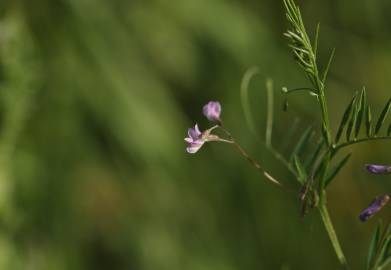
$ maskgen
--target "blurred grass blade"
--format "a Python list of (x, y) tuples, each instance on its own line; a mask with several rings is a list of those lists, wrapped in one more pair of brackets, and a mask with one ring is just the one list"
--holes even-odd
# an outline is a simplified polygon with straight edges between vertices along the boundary
[(376, 125), (375, 134), (376, 135), (378, 135), (379, 132), (388, 114), (391, 107), (391, 98), (390, 98), (384, 108), (380, 115)]
[(340, 161), (331, 171), (327, 177), (326, 175), (325, 186), (326, 188), (338, 174), (340, 171), (346, 164), (349, 160), (351, 156), (351, 153), (349, 153), (345, 158)]
[(387, 136), (390, 136), (391, 134), (391, 124), (390, 124), (387, 131)]
[(356, 139), (358, 137), (360, 130), (364, 112), (367, 105), (366, 94), (365, 88), (363, 88), (358, 105), (358, 112), (357, 119), (355, 125), (355, 134), (354, 138)]
[(366, 133), (368, 138), (372, 137), (373, 130), (372, 127), (372, 117), (371, 108), (369, 104), (368, 105), (366, 111)]
[(377, 249), (380, 239), (383, 226), (382, 221), (383, 220), (379, 220), (378, 224), (372, 237), (368, 252), (367, 263), (367, 270), (370, 270), (372, 265), (373, 265), (373, 261), (377, 252)]
[(274, 97), (273, 86), (273, 82), (269, 77), (266, 81), (267, 101), (267, 113), (266, 126), (265, 143), (267, 148), (271, 148), (272, 146), (272, 134), (273, 128), (274, 108)]
[(351, 101), (345, 111), (341, 120), (341, 122), (339, 126), (335, 140), (335, 143), (338, 143), (340, 139), (346, 125), (350, 117), (355, 100), (357, 96), (357, 92), (353, 97)]
[(294, 155), (293, 158), (294, 163), (296, 171), (297, 171), (298, 179), (299, 182), (304, 185), (306, 183), (308, 176), (302, 163), (297, 155)]
[(257, 67), (253, 67), (249, 69), (248, 69), (244, 75), (241, 82), (240, 92), (242, 108), (244, 113), (245, 119), (248, 126), (253, 135), (257, 136), (257, 135), (252, 115), (249, 100), (248, 94), (249, 90), (249, 86), (252, 78), (256, 75), (260, 73), (258, 68)]

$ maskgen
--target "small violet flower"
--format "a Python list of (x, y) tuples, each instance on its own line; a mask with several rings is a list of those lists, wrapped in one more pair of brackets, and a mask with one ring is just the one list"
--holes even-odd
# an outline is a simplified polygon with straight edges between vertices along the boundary
[(368, 164), (365, 166), (368, 171), (373, 174), (387, 174), (391, 173), (391, 166), (385, 165), (378, 165), (372, 164)]
[(390, 198), (389, 195), (385, 194), (374, 199), (367, 208), (364, 209), (359, 216), (360, 220), (363, 222), (365, 222), (372, 217), (384, 207), (388, 202)]
[(219, 123), (221, 122), (220, 116), (221, 112), (221, 105), (219, 102), (215, 101), (209, 101), (203, 108), (203, 113), (208, 120)]
[(205, 142), (212, 141), (221, 141), (219, 137), (215, 135), (211, 134), (210, 134), (213, 129), (217, 128), (217, 126), (215, 126), (203, 132), (200, 131), (198, 125), (196, 124), (194, 128), (189, 128), (188, 131), (188, 137), (184, 140), (189, 144), (186, 149), (188, 153), (193, 154), (195, 153), (202, 147)]

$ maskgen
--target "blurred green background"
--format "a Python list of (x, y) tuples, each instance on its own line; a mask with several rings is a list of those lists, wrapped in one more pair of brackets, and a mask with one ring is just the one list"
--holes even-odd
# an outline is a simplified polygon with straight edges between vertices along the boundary
[[(0, 269), (112, 269), (165, 270), (338, 269), (338, 263), (316, 211), (312, 211), (305, 219), (300, 218), (300, 205), (295, 195), (278, 189), (269, 184), (228, 145), (208, 144), (195, 155), (186, 154), (184, 140), (187, 128), (198, 122), (203, 129), (210, 125), (201, 114), (201, 108), (209, 100), (221, 100), (225, 124), (249, 152), (285, 184), (298, 189), (294, 179), (262, 144), (265, 121), (265, 77), (273, 78), (276, 91), (276, 106), (273, 145), (287, 156), (303, 129), (312, 124), (318, 131), (319, 110), (313, 97), (301, 94), (292, 96), (288, 114), (281, 111), (282, 98), (279, 90), (282, 86), (295, 87), (308, 85), (304, 76), (294, 62), (282, 34), (287, 26), (281, 0), (1, 0), (0, 8)], [(298, 0), (310, 33), (314, 32), (317, 21), (321, 21), (320, 62), (325, 63), (332, 46), (337, 49), (327, 89), (334, 130), (352, 94), (366, 84), (372, 106), (378, 115), (390, 93), (391, 75), (391, 2), (384, 0), (340, 0), (318, 1)], [(390, 189), (390, 178), (369, 176), (362, 168), (365, 162), (391, 163), (390, 142), (364, 144), (353, 148), (355, 155), (330, 188), (329, 203), (330, 211), (347, 257), (353, 269), (364, 269), (370, 234), (375, 224), (374, 219), (364, 225), (357, 220), (358, 213), (373, 197)], [(240, 81), (246, 69), (258, 65), (262, 74), (252, 81), (250, 94), (258, 135), (251, 134), (246, 124), (239, 100)], [(297, 131), (287, 140), (287, 131), (294, 120), (300, 118)], [(385, 216), (391, 212), (386, 209), (381, 215)]]

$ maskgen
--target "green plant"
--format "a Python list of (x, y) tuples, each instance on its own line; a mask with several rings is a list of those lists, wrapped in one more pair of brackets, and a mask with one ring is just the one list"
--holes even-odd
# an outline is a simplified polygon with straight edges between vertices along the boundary
[[(335, 49), (331, 51), (329, 59), (325, 67), (321, 68), (317, 58), (319, 31), (321, 27), (317, 26), (315, 36), (312, 42), (307, 32), (298, 6), (291, 0), (284, 0), (287, 18), (291, 28), (284, 34), (288, 39), (295, 60), (308, 78), (309, 86), (290, 89), (285, 87), (281, 90), (285, 96), (302, 91), (315, 97), (319, 106), (321, 114), (321, 122), (318, 128), (322, 134), (311, 154), (304, 153), (303, 149), (307, 147), (314, 133), (314, 129), (310, 127), (305, 130), (288, 159), (272, 147), (273, 105), (273, 97), (272, 80), (267, 80), (266, 86), (268, 98), (268, 110), (265, 140), (265, 145), (294, 175), (301, 187), (299, 193), (303, 208), (303, 216), (310, 208), (316, 208), (319, 212), (327, 233), (340, 263), (347, 270), (348, 264), (330, 217), (327, 206), (327, 188), (351, 158), (351, 152), (340, 159), (338, 155), (340, 151), (355, 144), (377, 140), (391, 140), (391, 123), (385, 133), (381, 132), (391, 108), (391, 99), (389, 99), (376, 121), (372, 119), (371, 107), (368, 101), (365, 87), (354, 95), (343, 113), (337, 132), (334, 136), (330, 124), (326, 92), (326, 85), (328, 74), (334, 55)], [(256, 161), (247, 154), (224, 126), (221, 117), (221, 105), (217, 102), (211, 102), (204, 107), (204, 115), (217, 125), (203, 132), (199, 131), (197, 127), (189, 130), (189, 136), (186, 140), (189, 144), (188, 152), (195, 153), (206, 141), (218, 141), (232, 144), (239, 150), (240, 154), (244, 157), (270, 181), (284, 189), (284, 185), (273, 177)], [(369, 251), (367, 269), (372, 270), (383, 269), (391, 260), (389, 252), (391, 247), (391, 222), (383, 229), (380, 222), (374, 234)], [(243, 79), (241, 89), (242, 104), (247, 122), (254, 133), (254, 127), (248, 97), (248, 89), (251, 78), (259, 72), (254, 67), (246, 73)], [(379, 211), (389, 201), (389, 196), (385, 195), (375, 199), (369, 207), (364, 210), (360, 216), (361, 221), (366, 221)], [(391, 173), (390, 166), (367, 165), (368, 171), (376, 174)], [(211, 130), (220, 128), (227, 136), (226, 140), (211, 134)], [(335, 164), (334, 159), (339, 159)], [(287, 102), (284, 106), (286, 110)], [(192, 152), (194, 146), (196, 150)]]
[[(319, 24), (317, 27), (316, 34), (312, 44), (306, 31), (300, 11), (292, 0), (284, 0), (286, 11), (286, 16), (292, 28), (284, 34), (289, 40), (289, 46), (290, 46), (297, 62), (306, 74), (311, 85), (311, 88), (299, 88), (309, 92), (316, 97), (321, 111), (322, 119), (321, 129), (323, 137), (321, 145), (323, 152), (320, 159), (319, 166), (314, 162), (318, 155), (316, 151), (310, 164), (314, 164), (310, 170), (314, 173), (305, 179), (304, 190), (311, 192), (319, 197), (319, 202), (317, 206), (328, 234), (340, 263), (347, 268), (347, 262), (336, 234), (327, 209), (327, 187), (334, 180), (338, 173), (345, 165), (351, 156), (350, 153), (342, 159), (334, 168), (330, 168), (330, 163), (337, 155), (341, 149), (346, 148), (352, 145), (373, 140), (383, 140), (390, 139), (391, 124), (387, 130), (386, 135), (382, 135), (381, 131), (391, 106), (391, 98), (386, 104), (376, 122), (372, 122), (371, 106), (368, 104), (365, 86), (360, 93), (356, 93), (348, 105), (343, 114), (337, 133), (333, 139), (328, 115), (326, 93), (325, 95), (327, 75), (334, 55), (334, 48), (332, 51), (328, 62), (322, 73), (320, 70), (317, 60), (317, 55), (319, 31)], [(379, 262), (368, 263), (368, 269), (379, 269)], [(389, 237), (388, 227), (382, 236), (388, 239)], [(384, 243), (379, 242), (375, 245), (382, 250)], [(365, 132), (362, 136), (361, 130), (364, 122), (365, 124)], [(295, 90), (289, 91), (285, 89), (284, 92), (288, 94)], [(298, 171), (298, 176), (303, 175), (303, 172)], [(304, 201), (307, 196), (304, 194), (302, 197)], [(386, 262), (386, 258), (382, 258), (382, 262)], [(345, 133), (345, 140), (341, 139)]]

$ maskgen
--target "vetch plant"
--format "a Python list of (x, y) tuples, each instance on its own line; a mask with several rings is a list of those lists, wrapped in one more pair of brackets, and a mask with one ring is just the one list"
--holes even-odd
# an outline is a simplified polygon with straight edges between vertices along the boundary
[[(361, 91), (354, 94), (342, 115), (336, 134), (332, 132), (329, 117), (326, 90), (328, 73), (333, 59), (335, 50), (331, 50), (329, 59), (323, 69), (319, 64), (317, 56), (320, 25), (317, 26), (315, 36), (312, 42), (307, 32), (300, 11), (293, 0), (283, 0), (290, 29), (284, 34), (288, 38), (288, 43), (295, 60), (308, 79), (308, 86), (292, 88), (284, 87), (281, 92), (287, 97), (283, 107), (286, 111), (288, 106), (287, 99), (288, 95), (301, 92), (307, 93), (316, 98), (320, 110), (321, 118), (317, 129), (310, 127), (305, 130), (295, 146), (293, 151), (288, 158), (272, 147), (273, 105), (273, 93), (271, 80), (267, 80), (267, 114), (265, 142), (266, 148), (280, 161), (284, 164), (298, 182), (300, 187), (295, 192), (299, 195), (303, 215), (313, 208), (318, 210), (338, 260), (344, 269), (348, 269), (348, 264), (330, 217), (327, 206), (327, 189), (350, 159), (351, 153), (339, 158), (340, 151), (353, 145), (369, 141), (384, 140), (391, 140), (391, 124), (383, 131), (391, 106), (391, 97), (376, 120), (372, 115), (371, 107), (368, 101), (365, 86)], [(199, 130), (197, 125), (188, 131), (189, 137), (185, 139), (188, 144), (187, 152), (196, 153), (206, 142), (215, 141), (225, 142), (236, 147), (240, 154), (250, 162), (270, 182), (286, 190), (282, 182), (277, 180), (243, 149), (223, 124), (221, 114), (222, 108), (219, 102), (211, 101), (203, 107), (203, 113), (207, 119), (217, 124), (203, 132)], [(366, 269), (371, 270), (384, 269), (391, 261), (391, 220), (384, 228), (380, 220), (370, 244)], [(258, 73), (258, 69), (253, 68), (246, 73), (242, 81), (241, 92), (242, 103), (246, 119), (252, 131), (254, 131), (248, 100), (248, 88), (251, 77)], [(374, 217), (388, 202), (390, 198), (388, 193), (375, 198), (358, 216), (361, 221), (365, 222)], [(364, 167), (372, 174), (391, 174), (391, 166), (372, 164), (368, 164)], [(316, 129), (321, 134), (311, 151), (304, 151), (313, 139)], [(215, 130), (221, 130), (227, 138), (221, 138), (211, 133)]]

